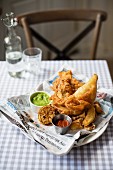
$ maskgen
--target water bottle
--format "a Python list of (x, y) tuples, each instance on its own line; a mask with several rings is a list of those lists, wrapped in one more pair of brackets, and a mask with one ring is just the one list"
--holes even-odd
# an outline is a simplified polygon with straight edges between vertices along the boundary
[(7, 28), (7, 35), (4, 39), (5, 49), (5, 54), (7, 67), (9, 75), (13, 77), (21, 77), (24, 71), (23, 62), (22, 52), (21, 39), (16, 33), (15, 29), (15, 25), (16, 27), (18, 23), (17, 24), (17, 20), (18, 19), (14, 18), (14, 13), (10, 12), (12, 13), (6, 14), (6, 18), (2, 19), (4, 24)]

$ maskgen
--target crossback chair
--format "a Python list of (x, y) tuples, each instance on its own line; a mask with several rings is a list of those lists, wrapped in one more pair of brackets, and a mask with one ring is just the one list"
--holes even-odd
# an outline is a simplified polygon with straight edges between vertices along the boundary
[[(87, 35), (94, 29), (93, 40), (91, 41), (92, 45), (90, 49), (90, 59), (96, 59), (97, 48), (98, 46), (99, 38), (102, 22), (106, 20), (107, 18), (107, 14), (105, 11), (97, 10), (73, 9), (61, 9), (57, 10), (51, 10), (34, 12), (24, 13), (17, 16), (18, 21), (19, 23), (23, 28), (24, 29), (27, 46), (28, 47), (34, 47), (33, 38), (34, 37), (39, 41), (45, 45), (48, 49), (56, 54), (56, 58), (53, 59), (60, 60), (69, 60), (69, 52)], [(44, 37), (38, 32), (32, 28), (32, 26), (37, 24), (53, 22), (57, 22), (58, 21), (84, 21), (89, 22), (86, 28), (69, 42), (63, 50), (61, 50), (54, 45), (48, 40)]]

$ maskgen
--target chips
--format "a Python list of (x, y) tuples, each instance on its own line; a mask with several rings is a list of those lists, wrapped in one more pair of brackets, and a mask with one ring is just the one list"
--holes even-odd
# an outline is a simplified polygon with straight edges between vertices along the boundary
[(84, 127), (90, 125), (93, 121), (94, 123), (95, 117), (96, 119), (96, 114), (94, 106), (93, 105), (89, 108), (91, 109), (88, 109), (86, 116), (82, 123)]

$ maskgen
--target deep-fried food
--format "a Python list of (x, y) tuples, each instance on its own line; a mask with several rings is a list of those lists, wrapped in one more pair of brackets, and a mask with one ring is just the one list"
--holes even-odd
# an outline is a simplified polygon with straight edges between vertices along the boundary
[(54, 92), (58, 94), (56, 95), (60, 98), (63, 97), (65, 97), (67, 93), (70, 95), (74, 93), (77, 89), (83, 85), (84, 83), (79, 81), (76, 79), (72, 77), (72, 73), (71, 70), (67, 70), (69, 71), (65, 71), (59, 72), (59, 77), (53, 82), (53, 86), (51, 87), (53, 91), (56, 91)]
[(66, 71), (59, 72), (59, 77), (53, 82), (53, 86), (52, 87), (53, 91), (58, 92), (59, 90), (62, 94), (62, 96), (66, 94), (64, 93), (70, 93), (70, 94), (74, 93), (73, 89), (71, 85), (72, 74), (71, 70), (67, 70), (69, 71), (64, 72)]
[(66, 71), (62, 71), (58, 73), (60, 78), (64, 80), (71, 80), (72, 78), (72, 71), (70, 70)]
[(62, 114), (65, 114), (70, 116), (76, 114), (78, 114), (73, 110), (69, 109), (64, 106), (62, 106), (58, 104), (54, 104), (53, 106)]
[(72, 116), (72, 119), (71, 130), (83, 129), (84, 127), (82, 123), (85, 118), (85, 112), (84, 112), (81, 114), (76, 116)]
[(39, 121), (43, 124), (46, 125), (50, 124), (52, 121), (52, 119), (55, 115), (57, 111), (56, 110), (52, 105), (46, 105), (48, 106), (44, 106), (39, 109), (38, 116)]
[(53, 86), (51, 87), (54, 92), (54, 93), (50, 98), (52, 101), (52, 105), (45, 106), (40, 109), (38, 114), (38, 118), (41, 123), (46, 125), (51, 123), (52, 119), (56, 113), (56, 110), (59, 115), (59, 113), (69, 115), (72, 119), (72, 123), (70, 127), (72, 130), (83, 129), (92, 130), (96, 127), (95, 126), (94, 122), (98, 113), (103, 113), (102, 109), (99, 103), (100, 102), (95, 101), (96, 97), (97, 89), (97, 84), (98, 76), (95, 74), (91, 77), (87, 83), (84, 83), (78, 80), (72, 76), (72, 74), (71, 70), (67, 70), (69, 71), (63, 71), (58, 73), (58, 78), (53, 82)]
[(51, 101), (52, 99), (52, 103), (53, 105), (56, 104), (63, 105), (64, 107), (65, 102), (67, 99), (67, 98), (69, 95), (67, 92), (66, 97), (60, 97), (62, 98), (58, 97), (58, 95), (57, 94), (59, 93), (54, 93), (50, 98)]
[(96, 124), (92, 123), (89, 125), (84, 127), (84, 129), (88, 130), (89, 131), (93, 130), (94, 128), (95, 130), (95, 125)]
[(72, 122), (71, 126), (71, 130), (83, 129), (84, 128), (82, 124), (84, 118), (82, 117), (77, 116), (79, 117), (73, 121)]
[(97, 101), (95, 101), (94, 104), (95, 110), (97, 114), (103, 114), (104, 113), (101, 107), (99, 102)]
[(76, 116), (72, 116), (72, 119), (73, 121), (78, 119), (82, 118), (82, 120), (84, 120), (86, 115), (84, 111), (82, 114)]
[(96, 118), (96, 114), (94, 106), (92, 104), (91, 108), (87, 111), (87, 114), (84, 120), (83, 121), (84, 128), (85, 127), (89, 125), (94, 122), (95, 118)]
[(88, 103), (93, 103), (95, 101), (97, 90), (97, 84), (98, 76), (95, 74), (94, 74), (87, 83), (86, 83), (77, 90), (74, 94), (75, 97), (80, 100), (84, 100), (90, 102)]
[(79, 114), (83, 112), (83, 110), (88, 108), (92, 105), (88, 102), (83, 100), (79, 100), (74, 97), (74, 95), (70, 95), (72, 96), (68, 97), (65, 103), (65, 106), (69, 109), (74, 110), (76, 114)]
[(73, 121), (70, 127), (71, 130), (74, 130), (83, 129), (83, 127), (80, 122)]

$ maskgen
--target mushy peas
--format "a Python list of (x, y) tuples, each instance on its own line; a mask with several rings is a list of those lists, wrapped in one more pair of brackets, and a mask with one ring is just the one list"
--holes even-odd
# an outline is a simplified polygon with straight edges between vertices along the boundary
[(32, 98), (32, 103), (38, 106), (44, 106), (50, 103), (50, 99), (48, 98), (50, 98), (48, 94), (43, 92), (38, 92), (37, 95)]

